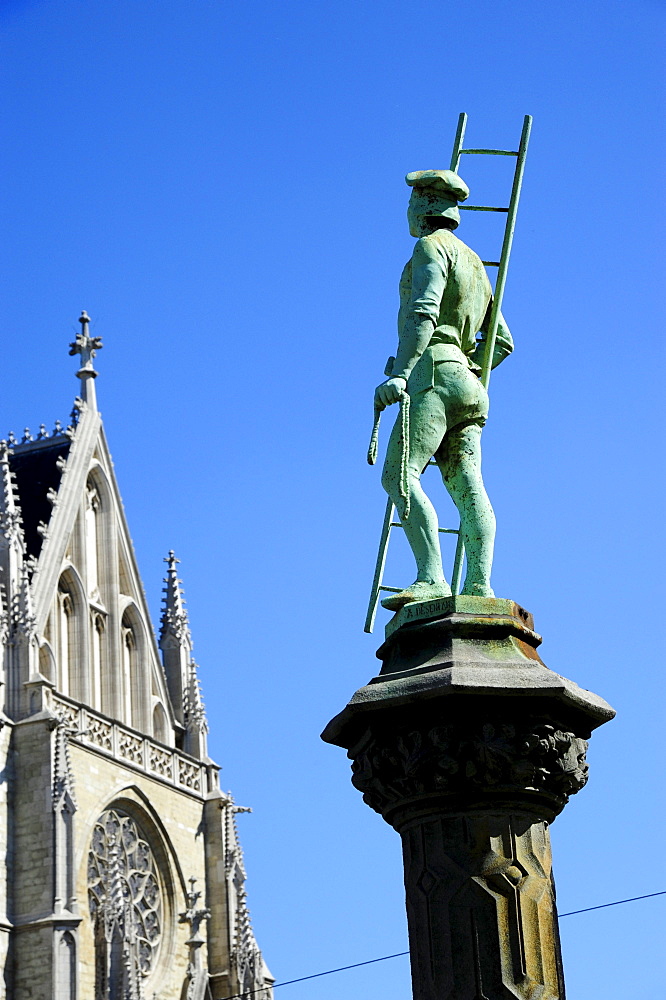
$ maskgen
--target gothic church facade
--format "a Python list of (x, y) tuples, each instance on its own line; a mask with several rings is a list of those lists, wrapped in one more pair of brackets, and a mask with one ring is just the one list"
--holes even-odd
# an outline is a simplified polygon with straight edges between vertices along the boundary
[(272, 980), (253, 935), (246, 902), (243, 858), (237, 836), (233, 798), (219, 789), (218, 768), (207, 755), (207, 726), (175, 556), (169, 553), (159, 640), (155, 639), (96, 400), (93, 360), (100, 341), (90, 337), (87, 315), (70, 353), (81, 354), (81, 397), (76, 399), (71, 426), (0, 443), (0, 639), (2, 643), (2, 711), (0, 722), (0, 999), (10, 1000), (214, 1000), (241, 995), (270, 1000)]

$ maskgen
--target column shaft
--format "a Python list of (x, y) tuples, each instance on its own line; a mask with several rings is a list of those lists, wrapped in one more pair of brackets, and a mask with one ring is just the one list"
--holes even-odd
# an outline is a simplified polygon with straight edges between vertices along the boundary
[(414, 1000), (507, 1000), (511, 998), (563, 1000), (565, 996), (556, 915), (548, 824), (520, 815), (469, 814), (421, 819), (402, 830), (402, 838)]

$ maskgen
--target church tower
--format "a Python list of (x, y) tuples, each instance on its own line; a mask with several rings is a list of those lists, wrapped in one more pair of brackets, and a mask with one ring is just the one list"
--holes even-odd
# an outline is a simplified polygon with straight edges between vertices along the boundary
[(270, 1000), (272, 979), (255, 941), (246, 902), (244, 862), (237, 835), (234, 798), (219, 789), (218, 767), (207, 755), (208, 728), (175, 553), (168, 553), (159, 643), (155, 638), (96, 399), (93, 359), (102, 344), (89, 334), (89, 318), (84, 311), (71, 354), (80, 356), (81, 395), (75, 400), (71, 425), (0, 442), (0, 627), (1, 659), (0, 769), (0, 1000), (214, 1000), (248, 994), (257, 1000)]

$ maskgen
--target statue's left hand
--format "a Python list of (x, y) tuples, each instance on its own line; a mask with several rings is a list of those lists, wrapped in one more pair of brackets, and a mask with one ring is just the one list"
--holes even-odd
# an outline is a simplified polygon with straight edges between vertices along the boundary
[(399, 401), (401, 395), (406, 389), (407, 384), (405, 379), (401, 377), (390, 378), (378, 386), (375, 391), (375, 395), (374, 399), (376, 408), (382, 409)]

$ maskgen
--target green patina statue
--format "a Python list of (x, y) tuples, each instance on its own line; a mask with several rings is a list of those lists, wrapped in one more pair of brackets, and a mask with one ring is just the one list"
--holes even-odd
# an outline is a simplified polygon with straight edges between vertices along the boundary
[[(433, 455), (445, 485), (458, 510), (467, 557), (467, 569), (462, 594), (493, 597), (490, 580), (496, 520), (481, 477), (481, 431), (488, 414), (488, 395), (479, 378), (484, 348), (484, 334), (489, 324), (493, 291), (480, 258), (452, 233), (461, 220), (457, 204), (469, 196), (469, 188), (453, 170), (429, 170), (409, 173), (405, 181), (413, 188), (408, 210), (410, 235), (418, 238), (412, 257), (405, 267), (400, 281), (399, 340), (397, 356), (389, 361), (388, 379), (375, 389), (375, 412), (400, 401), (402, 413), (392, 430), (381, 483), (397, 507), (417, 565), (417, 579), (410, 587), (383, 600), (381, 605), (394, 611), (409, 603), (452, 595), (443, 573), (436, 512), (420, 484), (421, 473)], [(513, 350), (511, 334), (500, 315), (492, 365), (493, 369)]]

